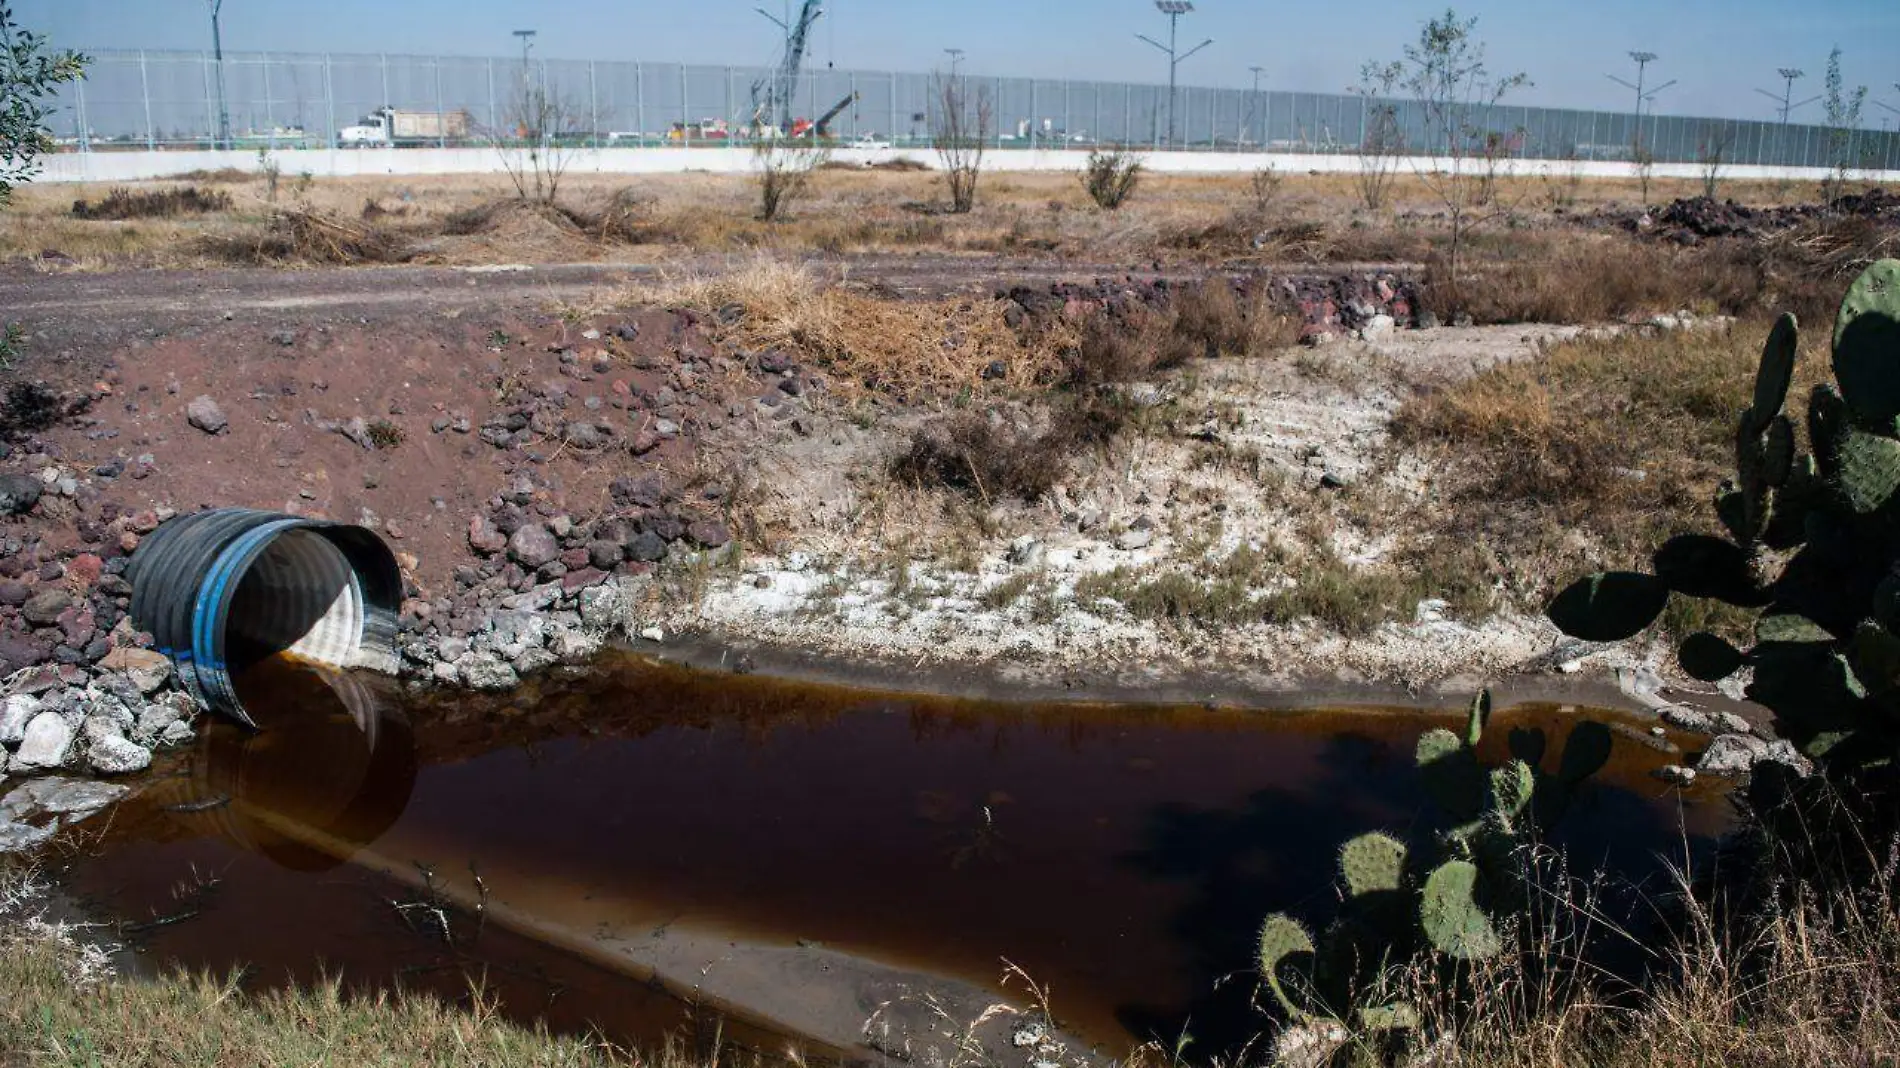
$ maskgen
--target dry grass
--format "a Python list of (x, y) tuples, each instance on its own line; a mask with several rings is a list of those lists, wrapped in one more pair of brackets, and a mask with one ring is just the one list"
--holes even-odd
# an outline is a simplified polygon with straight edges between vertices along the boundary
[[(1429, 506), (1451, 517), (1444, 534), (1489, 549), (1510, 563), (1509, 580), (1526, 603), (1537, 603), (1558, 579), (1601, 567), (1643, 563), (1649, 551), (1673, 534), (1705, 529), (1712, 490), (1732, 469), (1733, 419), (1747, 402), (1767, 323), (1743, 320), (1733, 326), (1662, 333), (1643, 330), (1582, 338), (1554, 346), (1541, 359), (1497, 367), (1409, 400), (1393, 418), (1392, 432), (1399, 446), (1423, 451), (1445, 466)], [(1811, 332), (1794, 393), (1801, 394), (1825, 362), (1825, 342)]]
[[(1197, 176), (1144, 175), (1143, 194), (1112, 214), (1094, 209), (1074, 172), (993, 175), (975, 212), (958, 217), (935, 212), (945, 198), (939, 173), (872, 168), (819, 172), (798, 217), (771, 226), (757, 221), (756, 188), (747, 175), (682, 174), (642, 177), (634, 187), (623, 176), (570, 175), (563, 188), (563, 205), (584, 234), (513, 248), (482, 235), (442, 237), (446, 218), (513, 193), (503, 175), (338, 178), (288, 182), (298, 208), (333, 217), (355, 216), (367, 200), (400, 212), (410, 237), (433, 237), (427, 258), (448, 263), (551, 262), (613, 258), (647, 245), (710, 251), (894, 252), (917, 249), (994, 254), (1057, 252), (1094, 262), (1155, 258), (1192, 262), (1224, 259), (1421, 262), (1439, 225), (1429, 192), (1413, 174), (1398, 175), (1389, 212), (1363, 212), (1350, 176), (1287, 172), (1263, 204), (1249, 175)], [(105, 185), (23, 186), (0, 219), (0, 258), (35, 255), (56, 248), (89, 269), (117, 266), (215, 266), (223, 244), (202, 244), (203, 237), (252, 237), (270, 225), (274, 207), (263, 175), (235, 172), (195, 176), (199, 183), (217, 182), (233, 196), (228, 212), (112, 225), (82, 223), (69, 214), (74, 197), (96, 200), (109, 192)], [(1566, 214), (1638, 203), (1634, 181), (1593, 179), (1582, 182)], [(1721, 193), (1757, 205), (1815, 199), (1810, 186), (1734, 182)], [(615, 197), (638, 210), (598, 229), (580, 220), (600, 220)], [(1697, 182), (1657, 183), (1656, 198), (1696, 194)], [(179, 180), (129, 183), (133, 193), (175, 189)], [(1512, 179), (1530, 204), (1543, 183), (1536, 179)], [(1553, 212), (1526, 213), (1534, 229), (1559, 220)]]
[(1595, 927), (1600, 935), (1627, 942), (1633, 937), (1593, 916), (1587, 892), (1571, 887), (1550, 887), (1542, 904), (1548, 919), (1532, 936), (1524, 958), (1481, 964), (1459, 982), (1447, 982), (1443, 972), (1414, 964), (1400, 983), (1424, 1010), (1422, 1033), (1432, 1037), (1430, 1060), (1446, 1068), (1832, 1068), (1900, 1064), (1900, 915), (1893, 907), (1892, 863), (1871, 865), (1885, 874), (1846, 892), (1826, 892), (1789, 874), (1782, 860), (1761, 866), (1786, 881), (1792, 904), (1760, 914), (1738, 914), (1711, 902), (1709, 886), (1678, 870), (1676, 883), (1654, 906), (1669, 918), (1669, 931), (1650, 943), (1650, 982), (1633, 989), (1596, 976), (1578, 951), (1578, 934)]
[[(1762, 296), (1757, 270), (1726, 250), (1685, 249), (1614, 233), (1504, 232), (1480, 236), (1456, 289), (1464, 311), (1478, 323), (1535, 323), (1580, 324), (1611, 322), (1687, 308), (1699, 314), (1756, 312)], [(1443, 310), (1454, 303), (1444, 291), (1443, 263), (1433, 254), (1423, 297), (1425, 306)]]
[[(260, 1065), (367, 1064), (440, 1065), (685, 1068), (721, 1060), (717, 1052), (705, 1063), (672, 1043), (649, 1056), (622, 1051), (594, 1038), (553, 1035), (500, 1019), (494, 1001), (472, 988), (465, 1008), (422, 995), (349, 993), (338, 980), (311, 987), (250, 992), (234, 977), (170, 973), (146, 981), (112, 975), (103, 952), (85, 940), (86, 932), (44, 918), (40, 913), (45, 887), (24, 868), (0, 867), (0, 1060), (9, 1065), (85, 1068), (184, 1064), (237, 1068)], [(737, 1063), (759, 1068), (743, 1055)]]
[(762, 257), (720, 275), (677, 280), (643, 296), (668, 304), (694, 308), (714, 317), (724, 338), (753, 351), (776, 349), (829, 370), (844, 382), (908, 399), (1021, 391), (1057, 381), (1072, 332), (1060, 322), (1018, 331), (1005, 320), (1006, 301), (968, 298), (914, 301), (888, 299), (841, 287), (821, 287), (809, 271), (793, 263)]

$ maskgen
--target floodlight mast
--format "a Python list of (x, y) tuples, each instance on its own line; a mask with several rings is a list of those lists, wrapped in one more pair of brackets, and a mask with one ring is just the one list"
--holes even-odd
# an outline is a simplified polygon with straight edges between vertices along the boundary
[(1644, 104), (1650, 102), (1662, 91), (1676, 84), (1676, 79), (1650, 89), (1645, 89), (1646, 66), (1660, 57), (1653, 52), (1637, 50), (1628, 53), (1629, 57), (1638, 64), (1638, 76), (1636, 82), (1632, 83), (1613, 74), (1606, 74), (1609, 79), (1634, 91), (1636, 96), (1636, 131), (1633, 143), (1639, 150), (1642, 142), (1642, 121)]
[(1172, 148), (1176, 137), (1175, 111), (1177, 92), (1177, 69), (1180, 63), (1214, 42), (1210, 38), (1184, 53), (1177, 52), (1178, 19), (1181, 15), (1193, 12), (1195, 8), (1191, 0), (1155, 0), (1156, 9), (1170, 18), (1169, 43), (1165, 46), (1143, 34), (1135, 34), (1138, 38), (1161, 51), (1169, 57), (1168, 143)]
[(1822, 94), (1811, 97), (1804, 101), (1792, 102), (1792, 86), (1795, 81), (1805, 76), (1805, 70), (1789, 67), (1782, 67), (1776, 72), (1784, 79), (1785, 85), (1784, 93), (1779, 96), (1769, 91), (1757, 88), (1755, 91), (1779, 103), (1780, 123), (1785, 126), (1789, 123), (1792, 110), (1805, 106), (1821, 99)]

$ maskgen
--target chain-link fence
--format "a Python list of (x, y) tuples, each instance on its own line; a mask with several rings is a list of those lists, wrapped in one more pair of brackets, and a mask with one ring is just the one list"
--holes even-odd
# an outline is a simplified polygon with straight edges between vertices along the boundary
[[(381, 142), (448, 147), (524, 135), (523, 102), (537, 90), (554, 102), (559, 129), (544, 133), (582, 145), (734, 145), (775, 109), (804, 121), (831, 116), (823, 131), (839, 140), (925, 146), (943, 93), (938, 75), (826, 70), (809, 72), (797, 81), (790, 108), (760, 108), (771, 96), (770, 69), (635, 62), (328, 54), (232, 53), (219, 65), (206, 53), (168, 51), (101, 51), (82, 81), (67, 87), (54, 123), (62, 145), (86, 151), (188, 147), (338, 147)], [(961, 75), (956, 87), (966, 101), (988, 103), (996, 148), (1088, 148), (1102, 144), (1199, 150), (1356, 154), (1388, 106), (1399, 143), (1414, 151), (1444, 144), (1417, 102), (1368, 100), (1357, 95), (1195, 88), (1168, 89), (1150, 85)], [(1553, 160), (1630, 160), (1645, 152), (1656, 162), (1831, 167), (1892, 170), (1900, 166), (1900, 133), (1791, 124), (1500, 105), (1464, 118), (1477, 143), (1499, 156)]]

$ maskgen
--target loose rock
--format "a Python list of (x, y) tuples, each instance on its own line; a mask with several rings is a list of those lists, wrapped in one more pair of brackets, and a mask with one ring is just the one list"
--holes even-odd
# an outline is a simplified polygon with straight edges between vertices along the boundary
[(10, 763), (14, 767), (21, 769), (49, 769), (61, 767), (71, 759), (75, 738), (74, 728), (56, 711), (49, 709), (41, 712), (28, 724), (19, 747)]
[(208, 434), (218, 434), (226, 430), (229, 424), (228, 418), (215, 401), (210, 396), (200, 395), (188, 403), (186, 411), (188, 422), (194, 427)]
[(536, 523), (528, 523), (516, 530), (508, 542), (509, 555), (525, 568), (536, 569), (553, 562), (561, 555), (561, 549), (558, 539), (545, 527)]
[(0, 515), (19, 515), (30, 511), (40, 499), (43, 492), (42, 483), (28, 475), (16, 474), (0, 475)]

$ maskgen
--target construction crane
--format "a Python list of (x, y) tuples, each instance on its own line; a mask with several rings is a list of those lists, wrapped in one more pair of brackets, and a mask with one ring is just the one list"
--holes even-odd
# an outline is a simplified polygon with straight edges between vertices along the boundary
[(859, 101), (861, 95), (854, 91), (846, 96), (814, 122), (808, 122), (803, 119), (796, 120), (791, 130), (793, 137), (811, 137), (822, 140), (831, 137), (830, 124), (841, 113)]
[(755, 82), (751, 88), (754, 106), (753, 125), (756, 132), (773, 125), (777, 131), (790, 131), (794, 120), (793, 111), (798, 81), (804, 60), (810, 28), (823, 13), (818, 0), (803, 0), (795, 20), (787, 22), (760, 7), (756, 10), (784, 30), (784, 50), (779, 65), (768, 78)]

